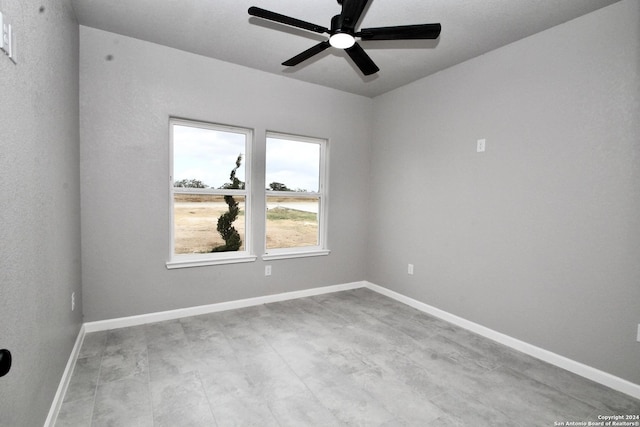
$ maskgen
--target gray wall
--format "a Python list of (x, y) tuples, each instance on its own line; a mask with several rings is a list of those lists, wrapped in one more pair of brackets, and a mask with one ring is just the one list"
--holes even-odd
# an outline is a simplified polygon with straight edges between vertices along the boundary
[[(81, 324), (80, 213), (78, 92), (78, 26), (68, 1), (38, 0), (0, 0), (0, 10), (12, 20), (17, 42), (17, 66), (0, 54), (0, 199), (0, 348), (8, 348), (14, 356), (13, 370), (0, 380), (0, 426), (34, 426), (43, 425)], [(72, 291), (77, 293), (77, 307), (71, 312), (70, 298)]]
[[(269, 74), (99, 30), (80, 26), (80, 64), (83, 290), (85, 321), (92, 321), (220, 302), (361, 280), (365, 277), (366, 208), (368, 200), (370, 122), (373, 100)], [(173, 116), (254, 128), (256, 139), (253, 162), (255, 201), (263, 200), (264, 135), (267, 130), (330, 138), (329, 256), (267, 262), (273, 266), (273, 276), (264, 277), (264, 263), (260, 258), (254, 263), (167, 270), (165, 264), (169, 256), (168, 117)], [(264, 226), (259, 209), (254, 209), (255, 253), (262, 256), (264, 242)]]
[[(369, 280), (501, 332), (640, 384), (640, 347), (635, 341), (640, 295), (640, 204), (639, 87), (639, 6), (636, 0), (626, 0), (447, 70), (372, 100), (272, 75), (94, 29), (81, 27), (80, 63), (83, 291), (85, 320), (93, 321), (361, 280)], [(167, 120), (170, 115), (254, 128), (257, 143), (254, 154), (255, 189), (261, 188), (264, 131), (271, 130), (331, 138), (329, 257), (273, 261), (273, 276), (264, 278), (264, 262), (172, 270), (165, 269), (169, 248)], [(487, 138), (487, 152), (478, 155), (474, 147), (478, 138)], [(256, 214), (256, 236), (262, 236), (264, 226)], [(262, 254), (263, 239), (253, 241), (256, 254)], [(406, 275), (407, 263), (415, 264), (415, 276)]]
[[(626, 0), (451, 68), (375, 99), (368, 276), (370, 281), (511, 336), (640, 384), (640, 344), (636, 342), (636, 329), (640, 319), (640, 49), (640, 1)], [(487, 138), (486, 153), (476, 153), (476, 139)], [(407, 275), (407, 263), (415, 263), (415, 276)]]

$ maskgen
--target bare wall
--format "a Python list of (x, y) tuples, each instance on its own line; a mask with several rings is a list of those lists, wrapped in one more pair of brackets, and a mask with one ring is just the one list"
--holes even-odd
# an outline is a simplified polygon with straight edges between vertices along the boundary
[[(370, 281), (524, 341), (640, 384), (640, 343), (636, 343), (636, 329), (640, 319), (640, 107), (640, 2), (626, 0), (497, 50), (376, 98), (374, 107), (370, 229), (368, 277)], [(476, 139), (486, 138), (486, 153), (476, 153)], [(407, 263), (415, 264), (415, 275), (407, 275)]]
[[(92, 321), (187, 307), (362, 280), (365, 275), (366, 206), (368, 201), (371, 99), (312, 85), (103, 31), (81, 26), (80, 63), (83, 288), (85, 321)], [(173, 116), (253, 128), (255, 132), (253, 171), (254, 201), (263, 200), (264, 136), (267, 130), (329, 138), (330, 155), (329, 256), (287, 260), (269, 261), (273, 268), (272, 276), (264, 277), (264, 263), (260, 258), (252, 263), (167, 270), (165, 264), (169, 254), (169, 164), (168, 119)], [(256, 203), (254, 254), (262, 256), (264, 243), (264, 223)]]
[[(44, 423), (82, 322), (81, 307), (79, 141), (78, 74), (78, 26), (68, 0), (0, 0), (0, 9), (12, 22), (17, 43), (17, 66), (1, 53), (0, 58), (0, 167), (2, 178), (0, 182), (0, 348), (8, 348), (13, 354), (13, 369), (4, 377), (0, 378), (0, 426), (38, 426)], [(71, 312), (71, 293), (76, 292), (77, 307)]]

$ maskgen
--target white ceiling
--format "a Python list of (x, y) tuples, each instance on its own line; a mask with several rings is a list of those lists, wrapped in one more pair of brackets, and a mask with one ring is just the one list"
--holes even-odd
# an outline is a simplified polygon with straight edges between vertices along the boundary
[(256, 6), (326, 27), (330, 26), (331, 17), (342, 10), (336, 0), (71, 0), (80, 24), (160, 44), (229, 62), (369, 97), (373, 97), (477, 56), (613, 3), (620, 0), (371, 0), (360, 22), (361, 28), (441, 22), (442, 32), (438, 40), (385, 41), (359, 42), (380, 69), (379, 73), (364, 77), (342, 51), (332, 48), (295, 67), (284, 67), (281, 63), (326, 38), (326, 36), (251, 17), (246, 13), (249, 6)]

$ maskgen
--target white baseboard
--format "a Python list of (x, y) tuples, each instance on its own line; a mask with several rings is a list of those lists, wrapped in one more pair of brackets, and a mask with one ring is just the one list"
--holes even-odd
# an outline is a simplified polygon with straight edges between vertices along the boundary
[(70, 355), (61, 379), (56, 393), (53, 400), (47, 417), (44, 424), (44, 427), (52, 427), (54, 426), (61, 407), (77, 361), (78, 356), (84, 340), (85, 332), (84, 324), (81, 327)]
[(354, 282), (345, 284), (333, 285), (297, 291), (288, 292), (220, 303), (185, 308), (167, 311), (146, 314), (106, 320), (90, 322), (84, 323), (85, 333), (122, 328), (169, 320), (241, 308), (288, 300), (296, 299), (311, 296), (348, 290), (364, 287), (368, 284), (365, 282)]
[(640, 400), (640, 385), (634, 383), (581, 363), (517, 339), (465, 319), (380, 286), (369, 282), (365, 282), (367, 288), (403, 303), (421, 311), (471, 331), (482, 336), (556, 366), (636, 398)]

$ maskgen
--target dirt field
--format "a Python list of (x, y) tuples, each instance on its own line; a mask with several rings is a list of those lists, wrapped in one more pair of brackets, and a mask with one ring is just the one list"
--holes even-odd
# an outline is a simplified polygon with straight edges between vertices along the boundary
[(314, 246), (318, 244), (318, 223), (316, 214), (297, 210), (282, 208), (274, 208), (267, 211), (266, 238), (266, 245), (268, 249), (278, 248), (295, 247)]
[[(222, 196), (196, 195), (178, 194), (174, 203), (174, 221), (175, 253), (179, 254), (196, 253), (208, 253), (212, 248), (225, 244), (216, 229), (218, 217), (228, 210)], [(317, 216), (313, 213), (300, 211), (295, 209), (275, 208), (267, 211), (267, 248), (292, 247), (312, 246), (317, 244), (317, 235), (318, 231)], [(243, 242), (242, 250), (244, 250), (245, 235), (244, 230), (244, 202), (243, 198), (236, 197), (236, 201), (240, 202), (240, 214), (233, 224), (240, 234)], [(303, 199), (299, 202), (308, 202)]]

